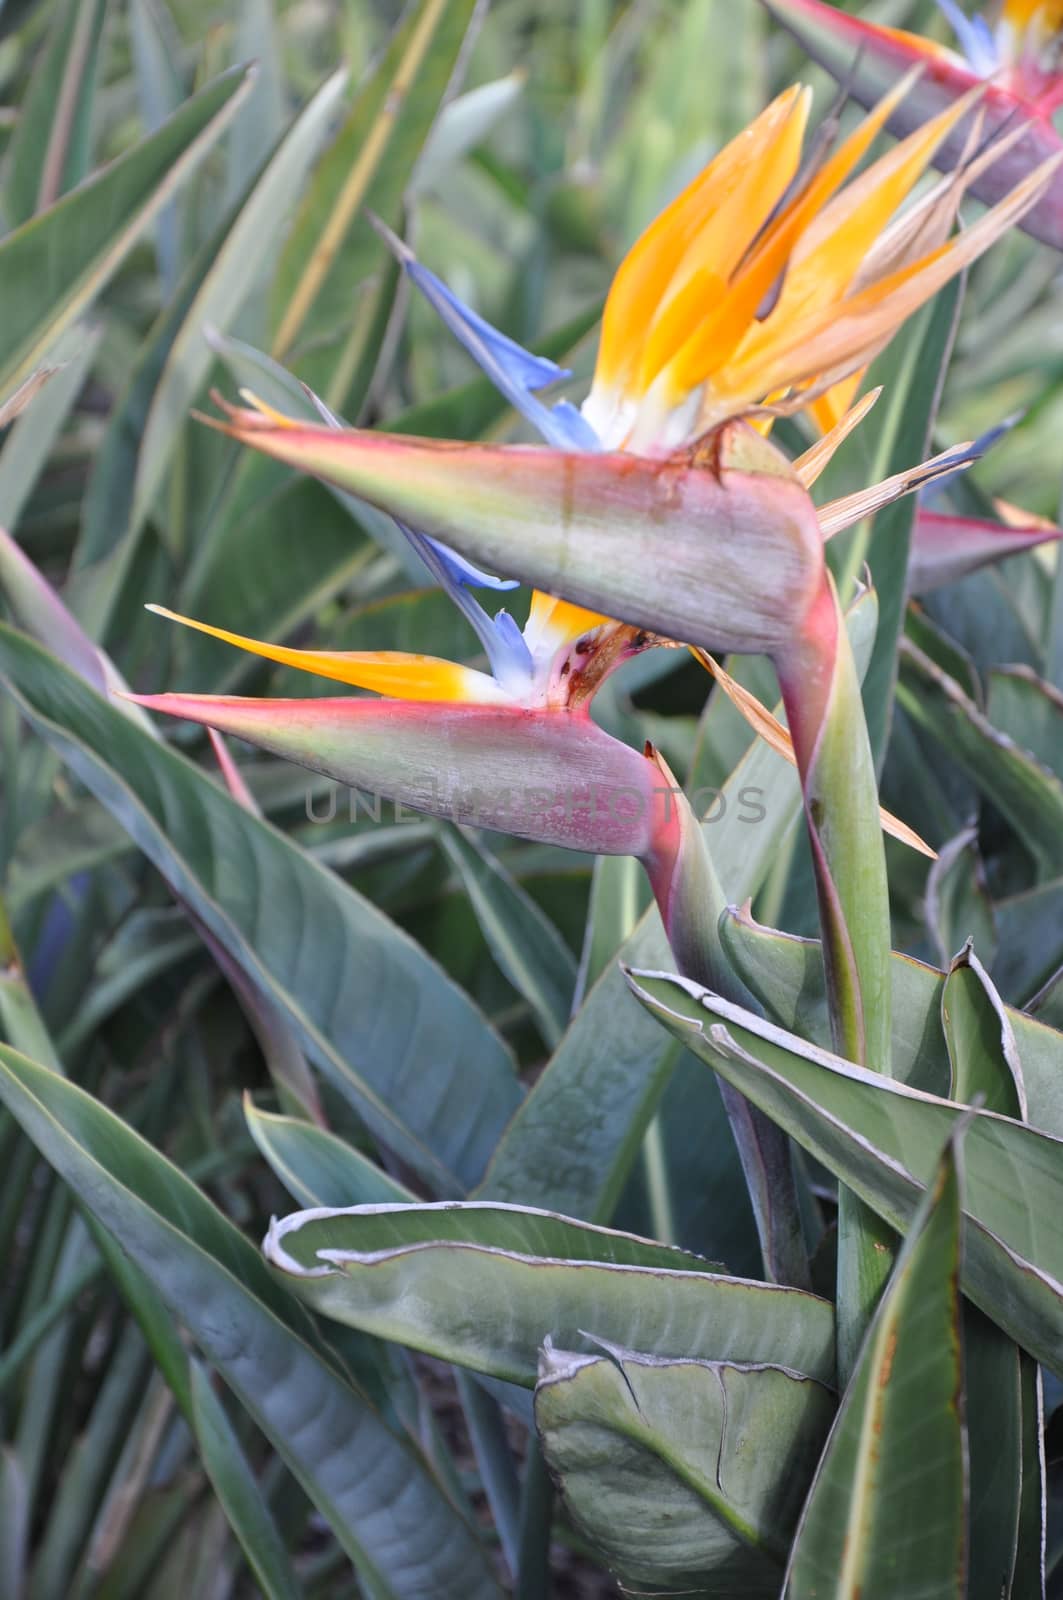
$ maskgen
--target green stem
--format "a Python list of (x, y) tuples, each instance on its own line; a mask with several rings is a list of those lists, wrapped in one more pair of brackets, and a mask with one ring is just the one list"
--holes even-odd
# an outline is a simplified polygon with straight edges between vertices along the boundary
[(459, 1368), (454, 1372), (483, 1486), (506, 1561), (511, 1573), (516, 1574), (519, 1566), (520, 1514), (519, 1509), (520, 1488), (512, 1453), (508, 1442), (501, 1408), (474, 1377)]
[[(685, 976), (744, 1007), (759, 1010), (757, 1003), (734, 973), (720, 939), (719, 924), (727, 904), (701, 829), (681, 789), (670, 785), (676, 804), (665, 812), (665, 824), (658, 830), (654, 856), (645, 863), (676, 964)], [(746, 1180), (766, 1273), (774, 1282), (807, 1289), (811, 1283), (788, 1136), (721, 1077), (719, 1087)], [(662, 762), (662, 777), (672, 778)]]
[(554, 1490), (537, 1437), (529, 1437), (521, 1504), (519, 1555), (519, 1569), (514, 1591), (514, 1600), (549, 1600), (550, 1590), (550, 1542), (553, 1510)]
[[(776, 662), (801, 776), (819, 904), (834, 1049), (842, 1056), (886, 1074), (890, 1072), (890, 929), (888, 891), (874, 766), (855, 664), (831, 577), (825, 573), (823, 588), (793, 652)], [(864, 1332), (891, 1266), (895, 1238), (882, 1221), (850, 1192), (839, 1189), (837, 1314), (839, 1373), (843, 1384), (851, 1374)]]
[(25, 1055), (57, 1071), (61, 1070), (53, 1045), (25, 976), (20, 955), (3, 900), (0, 896), (0, 1036)]
[(1052, 587), (1045, 670), (1046, 680), (1059, 690), (1063, 692), (1063, 546), (1057, 546), (1055, 573)]
[(646, 1131), (643, 1146), (643, 1160), (653, 1237), (663, 1243), (672, 1244), (676, 1243), (676, 1228), (669, 1181), (667, 1156), (660, 1116), (656, 1114)]

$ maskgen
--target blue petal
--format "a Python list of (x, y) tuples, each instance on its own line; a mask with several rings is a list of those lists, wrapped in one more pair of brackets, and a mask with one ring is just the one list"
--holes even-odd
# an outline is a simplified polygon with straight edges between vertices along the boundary
[(955, 0), (937, 0), (937, 4), (952, 28), (962, 51), (973, 71), (980, 76), (990, 76), (996, 71), (1000, 64), (996, 43), (992, 31), (982, 16), (968, 17)]
[(504, 688), (517, 691), (532, 678), (534, 671), (533, 659), (520, 628), (507, 611), (501, 609), (493, 619), (494, 645), (489, 653), (494, 677)]
[[(573, 429), (570, 414), (578, 415), (574, 408), (563, 402), (561, 407), (548, 407), (536, 398), (532, 391), (569, 375), (568, 371), (525, 350), (462, 304), (436, 276), (411, 257), (402, 261), (407, 274), (432, 305), (450, 330), (515, 409), (535, 427), (550, 446), (565, 450), (574, 448)], [(598, 448), (598, 440), (586, 423), (579, 448)]]
[[(531, 675), (533, 666), (531, 655), (520, 631), (507, 612), (501, 611), (494, 619), (485, 611), (462, 578), (453, 571), (460, 561), (450, 549), (395, 518), (397, 524), (425, 565), (467, 620), (481, 642), (496, 680), (506, 689), (525, 683)], [(498, 588), (518, 587), (518, 583), (492, 579), (490, 586)], [(475, 568), (467, 567), (470, 573), (480, 576)]]
[(598, 450), (601, 444), (593, 429), (570, 403), (564, 400), (549, 408), (536, 398), (533, 392), (572, 374), (547, 358), (536, 356), (496, 329), (460, 301), (439, 278), (417, 260), (412, 251), (378, 219), (372, 219), (377, 230), (398, 259), (407, 275), (438, 313), (441, 319), (513, 407), (537, 429), (547, 443), (558, 450)]
[(402, 263), (407, 274), (437, 311), (447, 326), (485, 368), (493, 361), (504, 368), (511, 379), (525, 390), (534, 391), (571, 376), (571, 372), (548, 358), (537, 356), (494, 328), (478, 314), (462, 304), (440, 279), (412, 256), (404, 253)]
[(565, 432), (568, 442), (567, 447), (574, 450), (593, 451), (601, 449), (601, 442), (595, 430), (583, 415), (581, 411), (568, 400), (562, 399), (553, 406), (551, 414), (555, 421)]
[(436, 552), (450, 579), (455, 585), (466, 588), (485, 588), (497, 591), (507, 591), (520, 587), (520, 580), (501, 578), (481, 570), (444, 544), (428, 536), (424, 536)]

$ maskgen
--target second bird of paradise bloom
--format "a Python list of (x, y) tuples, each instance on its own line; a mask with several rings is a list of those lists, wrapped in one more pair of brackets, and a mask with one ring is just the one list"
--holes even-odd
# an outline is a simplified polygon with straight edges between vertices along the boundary
[[(923, 69), (917, 89), (892, 110), (889, 127), (903, 135), (928, 117), (957, 102), (978, 86), (983, 86), (982, 112), (986, 133), (1011, 128), (1017, 134), (1007, 157), (982, 171), (971, 186), (973, 195), (992, 204), (1063, 145), (1051, 118), (1063, 101), (1063, 0), (1005, 0), (968, 13), (960, 0), (936, 0), (953, 30), (957, 48), (908, 31), (867, 21), (823, 0), (763, 0), (770, 14), (793, 34), (804, 51), (823, 66), (866, 106), (919, 65)], [(1063, 174), (1022, 218), (1022, 228), (1057, 249), (1063, 249)], [(942, 170), (949, 170), (964, 154), (964, 133), (961, 127), (942, 142), (933, 161)]]
[[(204, 722), (357, 784), (385, 766), (409, 803), (438, 810), (437, 780), (522, 770), (570, 789), (576, 776), (591, 783), (606, 736), (585, 715), (589, 691), (622, 655), (663, 638), (711, 649), (768, 653), (775, 660), (802, 779), (819, 886), (827, 969), (846, 1053), (888, 1067), (888, 915), (874, 776), (851, 655), (823, 552), (823, 535), (911, 486), (906, 479), (817, 514), (806, 487), (863, 411), (831, 409), (829, 434), (796, 467), (742, 419), (821, 402), (866, 365), (906, 317), (984, 250), (1038, 198), (1051, 172), (1037, 172), (963, 233), (949, 238), (960, 197), (1001, 146), (978, 150), (963, 168), (897, 215), (940, 144), (971, 110), (974, 100), (950, 108), (858, 173), (876, 137), (911, 86), (899, 84), (853, 132), (801, 158), (810, 96), (790, 88), (717, 157), (641, 237), (620, 267), (607, 300), (595, 378), (583, 407), (543, 403), (536, 392), (564, 375), (491, 329), (403, 250), (405, 268), (469, 350), (546, 440), (547, 448), (447, 443), (298, 422), (262, 408), (231, 412), (222, 426), (236, 438), (352, 492), (464, 557), (520, 577), (538, 590), (524, 635), (505, 618), (479, 625), (494, 677), (399, 653), (303, 656), (297, 664), (390, 696), (382, 705), (361, 700), (278, 702), (165, 694), (144, 703)], [(597, 850), (624, 848), (646, 860), (671, 933), (668, 897), (676, 878), (652, 867), (663, 854), (650, 835), (618, 837), (610, 814), (597, 837), (578, 827), (566, 842)], [(609, 740), (609, 763), (646, 759)], [(236, 643), (281, 660), (278, 648), (229, 636)], [(860, 878), (833, 869), (864, 852)]]

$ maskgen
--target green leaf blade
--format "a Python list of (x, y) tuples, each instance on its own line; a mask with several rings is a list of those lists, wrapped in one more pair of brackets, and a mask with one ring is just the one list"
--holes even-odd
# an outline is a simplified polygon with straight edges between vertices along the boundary
[(917, 1214), (866, 1337), (802, 1515), (787, 1574), (785, 1600), (895, 1600), (962, 1600), (966, 1592), (966, 1439), (963, 1415), (959, 1317), (960, 1183), (952, 1141)]

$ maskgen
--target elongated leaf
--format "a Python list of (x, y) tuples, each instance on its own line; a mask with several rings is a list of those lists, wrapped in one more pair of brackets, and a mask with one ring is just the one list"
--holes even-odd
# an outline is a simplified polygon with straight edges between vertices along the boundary
[[(128, 27), (138, 100), (144, 127), (152, 133), (176, 110), (184, 95), (180, 65), (180, 41), (164, 0), (130, 0)], [(161, 282), (167, 299), (173, 295), (179, 278), (182, 215), (178, 203), (171, 201), (159, 215), (155, 226), (156, 252)]]
[(54, 1070), (61, 1070), (51, 1041), (23, 966), (22, 958), (9, 923), (4, 902), (0, 899), (0, 1033), (6, 1041), (22, 1052), (32, 1052)]
[(496, 963), (516, 989), (527, 1000), (548, 1046), (557, 1047), (568, 1020), (576, 974), (575, 960), (551, 922), (523, 889), (509, 876), (486, 847), (478, 847), (474, 837), (459, 829), (447, 829), (440, 835), (445, 850), (458, 871)]
[(22, 1592), (26, 1576), (29, 1539), (28, 1508), (25, 1482), (17, 1454), (10, 1448), (6, 1446), (0, 1448), (0, 1578), (11, 1595)]
[(244, 1108), (246, 1120), (255, 1143), (279, 1180), (302, 1206), (313, 1207), (412, 1201), (416, 1197), (341, 1138), (303, 1119), (261, 1111), (246, 1097)]
[[(932, 454), (934, 423), (963, 299), (963, 280), (948, 285), (906, 332), (900, 349), (890, 351), (886, 359), (902, 363), (902, 374), (895, 374), (886, 398), (888, 408), (899, 418), (871, 475), (884, 478), (912, 467)], [(897, 669), (897, 640), (902, 628), (907, 597), (909, 554), (919, 499), (909, 494), (877, 513), (866, 556), (879, 600), (879, 626), (863, 689), (870, 736), (880, 770), (888, 741)]]
[(507, 1049), (468, 1000), (415, 944), (368, 903), (263, 821), (249, 814), (192, 764), (148, 738), (58, 663), (12, 629), (0, 629), (0, 665), (25, 713), (80, 778), (110, 809), (258, 990), (285, 1016), (304, 1048), (378, 1134), (444, 1191), (457, 1194), (480, 1178), (487, 1158), (520, 1096)]
[(269, 1596), (292, 1600), (300, 1591), (273, 1522), (222, 1405), (201, 1365), (192, 1357), (166, 1303), (148, 1277), (119, 1246), (114, 1235), (90, 1215), (88, 1227), (111, 1276), (116, 1283), (184, 1417), (193, 1432), (205, 1468), (231, 1526), (261, 1587)]
[[(996, 1600), (1003, 1594), (1020, 1599), (1035, 1570), (1040, 1572), (1043, 1543), (1043, 1470), (1038, 1367), (983, 1313), (969, 1304), (964, 1307), (963, 1338), (970, 1463), (970, 1564), (968, 1600)], [(1022, 1121), (1027, 1117), (1024, 1073), (1008, 1011), (973, 951), (966, 947), (951, 965), (941, 992), (942, 1022), (953, 1072), (952, 1098), (969, 1102), (979, 1094), (988, 1108)], [(1035, 1581), (1036, 1592), (1043, 1593), (1043, 1578)]]
[(986, 1108), (1012, 1118), (1026, 1119), (1027, 1101), (1022, 1065), (1015, 1035), (1002, 1000), (973, 951), (968, 947), (952, 962), (941, 991), (942, 1025), (953, 1073), (951, 1098), (968, 1105), (980, 1097)]
[(241, 1531), (241, 1541), (253, 1574), (266, 1600), (297, 1600), (301, 1593), (281, 1538), (260, 1489), (244, 1457), (234, 1431), (202, 1365), (190, 1362), (190, 1388), (197, 1447), (215, 1493), (233, 1527)]
[(898, 693), (909, 716), (959, 762), (978, 787), (997, 806), (1045, 870), (1058, 873), (1063, 867), (1063, 781), (996, 728), (952, 678), (943, 672), (909, 640), (902, 641), (902, 681)]
[(586, 1348), (585, 1331), (654, 1354), (774, 1362), (829, 1383), (833, 1375), (833, 1314), (828, 1303), (798, 1291), (717, 1276), (710, 1263), (668, 1246), (526, 1207), (483, 1204), (383, 1207), (298, 1212), (273, 1224), (264, 1247), (267, 1258), (303, 1298), (336, 1319), (528, 1388), (536, 1382), (538, 1350), (548, 1333), (569, 1348)]
[(235, 62), (254, 58), (260, 69), (255, 89), (234, 125), (227, 142), (226, 191), (229, 202), (243, 195), (259, 167), (263, 152), (271, 149), (282, 134), (286, 120), (286, 91), (273, 0), (239, 0), (232, 44), (232, 58)]
[(51, 353), (59, 367), (43, 394), (36, 399), (31, 411), (24, 412), (17, 420), (5, 442), (0, 461), (0, 528), (13, 529), (81, 391), (95, 356), (101, 330), (71, 329)]
[[(1040, 992), (1050, 986), (1063, 960), (1063, 879), (1057, 879), (998, 902), (996, 907), (1000, 937), (992, 966), (993, 982), (1013, 1001), (1041, 1014)], [(1033, 1116), (1032, 1120), (1039, 1122), (1041, 1116)]]
[[(227, 216), (192, 259), (143, 343), (123, 391), (117, 398), (94, 462), (82, 507), (81, 530), (73, 561), (73, 572), (101, 563), (137, 531), (132, 526), (133, 496), (141, 438), (155, 394), (173, 346), (227, 236), (230, 220)], [(106, 591), (118, 581), (109, 574), (100, 585), (103, 595), (92, 600), (104, 618), (116, 599)], [(78, 608), (83, 616), (89, 602), (85, 599)]]
[(605, 1354), (583, 1355), (555, 1349), (551, 1342), (543, 1352), (535, 1398), (536, 1421), (547, 1459), (574, 1519), (634, 1591), (739, 1595), (755, 1600), (778, 1596), (790, 1536), (833, 1415), (834, 1397), (822, 1385), (775, 1366), (696, 1361), (664, 1361), (607, 1344)]
[(193, 1184), (103, 1106), (47, 1069), (0, 1046), (0, 1096), (47, 1159), (149, 1279), (281, 1454), (375, 1593), (401, 1600), (498, 1600), (498, 1590), (472, 1534), (405, 1442), (399, 1440), (315, 1347), (306, 1324), (245, 1239)]
[(181, 107), (160, 130), (46, 211), (23, 225), (0, 243), (0, 277), (4, 285), (4, 316), (0, 332), (0, 398), (31, 374), (58, 337), (94, 299), (154, 217), (209, 150), (250, 89), (250, 70), (228, 72)]
[(9, 226), (17, 226), (50, 205), (84, 178), (91, 164), (90, 132), (100, 44), (108, 0), (66, 0), (57, 9), (47, 46), (40, 57), (23, 104), (12, 145), (3, 206)]
[[(675, 976), (642, 973), (631, 978), (637, 995), (673, 1033), (777, 1121), (898, 1231), (905, 1231), (932, 1176), (938, 1152), (963, 1111), (953, 1103), (923, 1093), (842, 1060)], [(1020, 1123), (988, 1112), (975, 1112), (964, 1144), (968, 1178), (963, 1279), (966, 1294), (1026, 1349), (1057, 1371), (1063, 1369), (1063, 1236), (1054, 1221), (1063, 1202), (1063, 1143)]]
[(1015, 666), (990, 672), (987, 686), (986, 716), (992, 724), (1063, 781), (1063, 693), (1050, 684), (1038, 678), (1028, 667)]
[(429, 192), (459, 164), (463, 156), (483, 139), (519, 98), (525, 86), (526, 74), (517, 68), (505, 76), (481, 85), (459, 96), (444, 107), (425, 144), (415, 170), (410, 188), (413, 195), (420, 196)]
[[(830, 1034), (818, 944), (764, 928), (744, 916), (729, 912), (723, 923), (724, 940), (741, 976), (775, 1023), (813, 1043), (829, 1049)], [(906, 1084), (944, 1097), (950, 1093), (951, 1068), (940, 1020), (945, 973), (895, 952), (890, 962), (893, 993), (893, 1075)], [(1063, 1035), (1013, 1007), (1005, 1005), (1003, 1019), (1017, 1042), (1031, 1125), (1058, 1138), (1063, 1138)]]
[[(138, 453), (131, 516), (134, 527), (149, 510), (189, 407), (208, 371), (214, 356), (204, 337), (205, 324), (226, 328), (269, 267), (279, 244), (283, 223), (302, 190), (348, 80), (345, 69), (339, 69), (325, 81), (262, 167), (258, 179), (247, 194), (188, 307), (181, 326), (168, 351), (146, 417)], [(248, 271), (252, 259), (256, 270)]]
[[(448, 90), (478, 8), (476, 0), (416, 0), (375, 69), (364, 84), (330, 150), (315, 171), (283, 253), (273, 287), (273, 354), (283, 360), (296, 345), (347, 336), (353, 290), (384, 261), (383, 248), (365, 219), (368, 208), (394, 227), (399, 224), (403, 196), (425, 139)], [(364, 375), (372, 367), (376, 349), (342, 353), (339, 370), (333, 348), (300, 363), (300, 374), (338, 409), (343, 409), (353, 381), (359, 403)], [(391, 294), (387, 274), (382, 275), (362, 324), (369, 329)], [(368, 342), (375, 346), (383, 330)]]
[(978, 849), (977, 829), (972, 826), (963, 829), (943, 846), (928, 875), (926, 888), (925, 915), (940, 964), (946, 967), (954, 954), (969, 938), (983, 960), (991, 961), (998, 945), (996, 911), (987, 885), (985, 867)]
[(959, 1276), (961, 1199), (957, 1149), (951, 1141), (917, 1213), (861, 1350), (800, 1520), (787, 1575), (785, 1600), (892, 1600), (898, 1596), (962, 1600), (966, 1594), (966, 1441), (962, 1402)]

